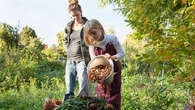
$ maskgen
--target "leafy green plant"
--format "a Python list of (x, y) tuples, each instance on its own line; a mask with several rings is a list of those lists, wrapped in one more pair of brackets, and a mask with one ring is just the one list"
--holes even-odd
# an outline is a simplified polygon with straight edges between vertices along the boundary
[(184, 83), (178, 84), (173, 83), (173, 77), (169, 76), (163, 78), (160, 76), (155, 76), (150, 77), (147, 75), (142, 75), (138, 74), (136, 75), (132, 75), (123, 79), (122, 88), (122, 110), (137, 110), (141, 109), (148, 110), (157, 110), (155, 109), (167, 110), (184, 109), (185, 106), (187, 101), (188, 97), (193, 90), (193, 86), (189, 83)]
[[(93, 109), (98, 110), (107, 110), (106, 105), (106, 103), (104, 99), (100, 97), (99, 98), (91, 97), (73, 97), (67, 100), (59, 106), (56, 110), (89, 110)], [(93, 108), (92, 106), (93, 103)]]

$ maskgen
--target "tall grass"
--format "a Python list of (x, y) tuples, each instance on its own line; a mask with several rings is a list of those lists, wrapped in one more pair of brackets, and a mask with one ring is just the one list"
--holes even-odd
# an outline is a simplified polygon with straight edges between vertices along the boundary
[(56, 82), (50, 85), (44, 84), (43, 83), (42, 88), (38, 88), (32, 83), (29, 85), (22, 85), (20, 89), (18, 90), (15, 89), (6, 91), (7, 92), (0, 93), (0, 110), (43, 110), (43, 106), (45, 98), (48, 97), (52, 99), (62, 99), (65, 92), (65, 90), (64, 83), (59, 81), (58, 79), (54, 79), (55, 81)]

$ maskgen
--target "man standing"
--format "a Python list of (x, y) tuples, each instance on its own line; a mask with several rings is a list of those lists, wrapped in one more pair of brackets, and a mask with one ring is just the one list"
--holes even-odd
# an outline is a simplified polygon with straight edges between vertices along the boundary
[(74, 92), (76, 84), (75, 83), (76, 78), (78, 75), (79, 89), (79, 95), (82, 96), (88, 96), (88, 84), (87, 65), (88, 61), (89, 63), (90, 58), (88, 50), (88, 48), (85, 44), (83, 38), (83, 27), (87, 20), (85, 17), (82, 17), (82, 12), (81, 7), (78, 3), (74, 3), (69, 5), (68, 9), (72, 19), (72, 21), (68, 23), (66, 27), (65, 28), (65, 36), (63, 40), (64, 45), (67, 50), (67, 55), (66, 72), (65, 77), (66, 89), (66, 93), (64, 97), (64, 101), (70, 97), (70, 96), (74, 96)]

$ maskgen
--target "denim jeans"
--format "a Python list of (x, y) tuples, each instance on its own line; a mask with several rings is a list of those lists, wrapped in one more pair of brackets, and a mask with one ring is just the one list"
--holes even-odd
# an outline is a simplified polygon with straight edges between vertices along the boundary
[(77, 75), (78, 77), (79, 87), (79, 91), (78, 95), (81, 96), (88, 96), (88, 81), (87, 68), (85, 62), (86, 61), (73, 61), (67, 60), (66, 67), (65, 81), (66, 85), (66, 94), (74, 94), (75, 87), (76, 85), (76, 80), (75, 82)]

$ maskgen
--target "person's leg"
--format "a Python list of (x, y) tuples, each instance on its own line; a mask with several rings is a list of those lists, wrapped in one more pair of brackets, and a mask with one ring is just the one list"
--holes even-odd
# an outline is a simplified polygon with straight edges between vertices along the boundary
[(71, 94), (73, 97), (74, 93), (75, 85), (76, 71), (76, 66), (74, 62), (72, 61), (67, 61), (66, 66), (65, 82), (66, 84), (66, 93), (64, 99), (64, 100), (68, 99)]
[(85, 62), (83, 61), (79, 62), (78, 61), (76, 68), (78, 76), (79, 88), (79, 96), (88, 96), (89, 95), (88, 90), (88, 84), (89, 86), (88, 81), (87, 68)]

